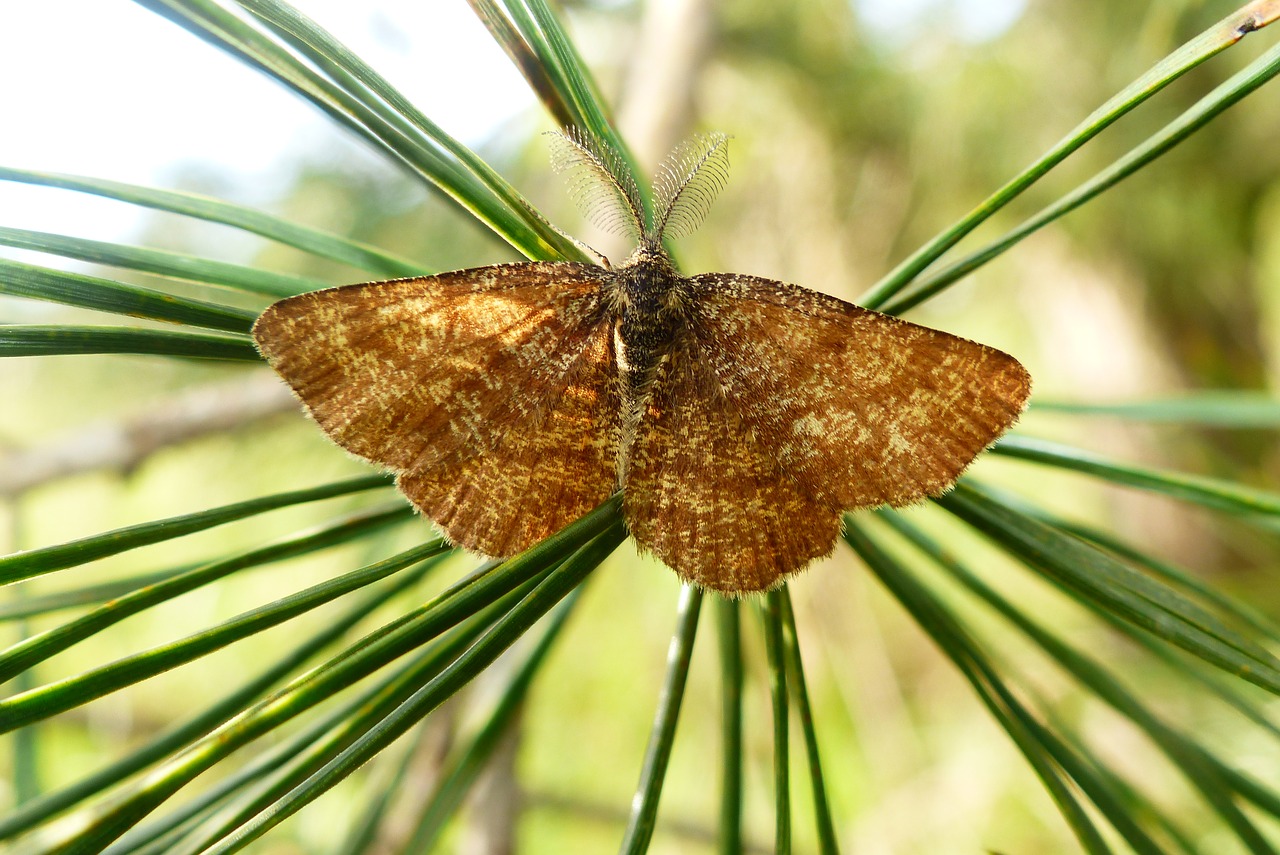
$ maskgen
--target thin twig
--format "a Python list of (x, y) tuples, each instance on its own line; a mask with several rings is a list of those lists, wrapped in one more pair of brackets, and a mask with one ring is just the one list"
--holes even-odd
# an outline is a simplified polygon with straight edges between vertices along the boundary
[(232, 430), (299, 407), (287, 387), (271, 374), (257, 373), (233, 382), (199, 387), (162, 401), (147, 410), (123, 419), (95, 423), (39, 446), (0, 455), (0, 497), (11, 497), (56, 480), (96, 470), (130, 471), (159, 450), (211, 434)]

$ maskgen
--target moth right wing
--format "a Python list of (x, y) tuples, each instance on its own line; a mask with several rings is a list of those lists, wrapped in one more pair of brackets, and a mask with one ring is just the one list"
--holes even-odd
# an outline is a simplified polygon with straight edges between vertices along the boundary
[(1016, 421), (1030, 394), (1030, 376), (1017, 360), (993, 348), (846, 303), (835, 298), (774, 280), (730, 274), (705, 274), (691, 278), (695, 294), (691, 327), (701, 352), (724, 391), (757, 437), (776, 453), (781, 468), (812, 495), (848, 509), (910, 503), (947, 491), (971, 461)]

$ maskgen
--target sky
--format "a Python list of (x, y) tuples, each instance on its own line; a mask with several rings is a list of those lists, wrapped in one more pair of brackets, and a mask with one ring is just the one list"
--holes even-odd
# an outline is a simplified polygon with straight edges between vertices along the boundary
[[(80, 174), (159, 187), (172, 186), (175, 173), (194, 164), (249, 189), (235, 201), (260, 204), (285, 188), (290, 177), (279, 168), (302, 153), (329, 150), (344, 134), (331, 121), (282, 87), (163, 18), (128, 0), (47, 0), (37, 3), (6, 3), (0, 28), (0, 79), (5, 81), (5, 108), (0, 123), (0, 166)], [(467, 142), (481, 141), (495, 127), (535, 105), (523, 81), (463, 0), (297, 0), (294, 6), (317, 21), (378, 70), (447, 131)], [(128, 206), (64, 192), (0, 181), (0, 224), (108, 240), (125, 239), (145, 214)], [(466, 75), (466, 86), (438, 85)], [(356, 144), (349, 147), (353, 157), (362, 156)]]
[(987, 41), (1000, 35), (1016, 22), (1025, 9), (1026, 0), (853, 0), (857, 11), (865, 25), (892, 39), (896, 36), (899, 43), (906, 43), (917, 28), (911, 26), (912, 21), (941, 16), (959, 38), (972, 43)]

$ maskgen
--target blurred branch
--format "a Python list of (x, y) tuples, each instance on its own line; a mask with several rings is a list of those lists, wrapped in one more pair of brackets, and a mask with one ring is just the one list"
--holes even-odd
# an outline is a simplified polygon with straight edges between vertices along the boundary
[(522, 712), (517, 710), (515, 719), (508, 727), (472, 793), (468, 820), (457, 851), (471, 855), (513, 855), (516, 851), (516, 831), (521, 813), (521, 794), (517, 778), (516, 763), (522, 735), (521, 724)]
[(299, 407), (288, 388), (273, 375), (257, 371), (253, 376), (191, 390), (162, 401), (146, 411), (123, 419), (92, 424), (41, 446), (0, 455), (0, 497), (12, 497), (49, 482), (82, 473), (105, 469), (128, 472), (154, 453), (168, 447), (211, 434), (232, 430)]
[(645, 170), (652, 170), (663, 156), (687, 136), (695, 114), (693, 83), (703, 78), (702, 69), (708, 57), (713, 19), (713, 7), (709, 0), (653, 0), (643, 5), (644, 13), (636, 42), (631, 52), (618, 114), (619, 128)]
[[(562, 812), (584, 819), (612, 825), (621, 825), (628, 819), (629, 813), (626, 809), (617, 807), (614, 803), (584, 798), (577, 798), (542, 790), (525, 790), (521, 796), (526, 810), (544, 810)], [(718, 841), (717, 829), (710, 825), (679, 818), (664, 817), (659, 830), (666, 835), (692, 842), (714, 845)], [(774, 851), (771, 845), (744, 840), (741, 852), (753, 855), (768, 855)]]

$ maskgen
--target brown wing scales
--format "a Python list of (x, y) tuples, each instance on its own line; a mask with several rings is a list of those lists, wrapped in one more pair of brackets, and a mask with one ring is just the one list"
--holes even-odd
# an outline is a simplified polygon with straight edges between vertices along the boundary
[(459, 544), (490, 554), (508, 555), (538, 541), (602, 502), (615, 488), (618, 399), (609, 330), (601, 304), (602, 284), (609, 271), (590, 265), (551, 262), (505, 265), (420, 278), (351, 286), (304, 294), (272, 305), (253, 328), (256, 341), (271, 365), (290, 384), (314, 419), (334, 441), (353, 453), (398, 472), (400, 489)]
[(616, 487), (617, 471), (626, 471), (625, 514), (637, 541), (695, 584), (732, 594), (768, 589), (834, 547), (843, 509), (909, 503), (948, 489), (971, 460), (1015, 421), (1029, 396), (1030, 379), (1018, 361), (994, 349), (859, 308), (791, 285), (747, 276), (708, 274), (686, 280), (685, 323), (657, 368), (621, 467), (618, 456), (624, 401), (608, 298), (617, 273), (590, 265), (548, 262), (509, 265), (314, 292), (283, 301), (266, 310), (253, 330), (261, 350), (330, 437), (353, 453), (397, 471), (399, 488), (458, 544), (491, 555), (510, 555), (548, 536), (602, 502)]
[(801, 485), (786, 477), (768, 446), (754, 436), (721, 391), (716, 377), (691, 342), (677, 345), (653, 384), (652, 395), (635, 437), (624, 497), (624, 508), (629, 527), (641, 547), (649, 549), (687, 581), (725, 593), (735, 594), (770, 589), (814, 558), (830, 553), (840, 529), (839, 508), (808, 495)]
[(455, 542), (474, 551), (497, 556), (511, 555), (539, 542), (593, 509), (614, 492), (620, 403), (610, 328), (603, 323), (595, 330), (558, 394), (544, 399), (540, 416), (510, 428), (494, 448), (441, 465), (401, 472), (397, 486)]
[(771, 280), (727, 274), (708, 274), (692, 278), (697, 296), (691, 326), (702, 353), (724, 392), (763, 446), (773, 449), (783, 470), (810, 493), (847, 509), (911, 503), (948, 490), (970, 462), (1018, 419), (1030, 393), (1030, 376), (1015, 359), (997, 350), (964, 339), (866, 310), (821, 294)]
[(315, 420), (333, 440), (356, 455), (396, 470), (425, 466), (493, 444), (511, 427), (532, 415), (525, 411), (548, 386), (553, 389), (586, 344), (589, 333), (600, 321), (600, 267), (565, 263), (531, 263), (496, 266), (429, 277), (348, 286), (303, 294), (269, 306), (254, 327), (255, 340), (270, 364), (289, 383)]

